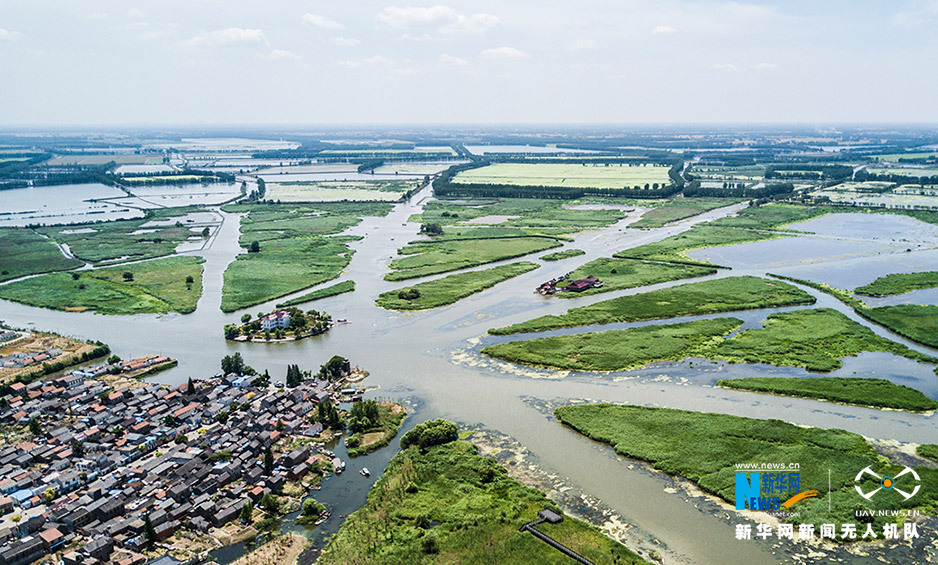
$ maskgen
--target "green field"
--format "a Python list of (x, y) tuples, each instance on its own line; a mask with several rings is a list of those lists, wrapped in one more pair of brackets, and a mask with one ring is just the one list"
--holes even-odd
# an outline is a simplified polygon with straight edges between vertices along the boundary
[(716, 198), (702, 197), (700, 198), (682, 198), (670, 200), (664, 204), (648, 211), (637, 221), (628, 226), (632, 228), (647, 228), (660, 227), (672, 222), (695, 216), (708, 211), (738, 203), (741, 199), (729, 198)]
[[(380, 295), (376, 301), (377, 305), (390, 310), (423, 310), (452, 304), (461, 299), (484, 290), (511, 278), (539, 268), (537, 264), (529, 262), (520, 262), (495, 267), (490, 269), (453, 274), (443, 278), (425, 282), (403, 289), (386, 292)], [(415, 291), (419, 294), (414, 298), (406, 295)]]
[(27, 275), (72, 269), (82, 265), (81, 261), (66, 258), (53, 241), (42, 237), (31, 229), (23, 228), (2, 228), (0, 232), (0, 281), (8, 280)]
[[(655, 263), (629, 259), (601, 258), (585, 264), (571, 272), (568, 277), (571, 282), (590, 276), (595, 276), (603, 282), (603, 286), (579, 292), (561, 292), (555, 295), (562, 298), (574, 298), (580, 296), (650, 285), (669, 281), (715, 274), (718, 271), (714, 268), (684, 265)], [(568, 283), (560, 283), (559, 288)]]
[(397, 201), (408, 191), (418, 187), (418, 181), (412, 180), (377, 180), (373, 181), (322, 181), (316, 182), (296, 181), (280, 183), (273, 181), (267, 183), (266, 200), (282, 202), (323, 202), (346, 201)]
[(118, 260), (130, 260), (150, 258), (173, 254), (177, 246), (197, 234), (191, 231), (184, 221), (177, 223), (170, 220), (169, 225), (141, 227), (151, 221), (165, 221), (186, 216), (190, 212), (204, 212), (204, 210), (195, 207), (191, 208), (160, 209), (149, 211), (146, 219), (122, 220), (99, 223), (71, 225), (66, 228), (60, 227), (44, 227), (36, 231), (57, 242), (68, 244), (73, 255), (80, 259), (94, 263), (99, 263)]
[(578, 256), (585, 255), (585, 251), (578, 249), (566, 249), (561, 251), (546, 254), (540, 257), (541, 260), (548, 261), (558, 261), (569, 258)]
[(614, 254), (615, 257), (641, 259), (706, 266), (709, 262), (689, 258), (686, 254), (692, 250), (766, 240), (785, 236), (774, 232), (737, 229), (706, 224), (695, 226), (687, 231), (660, 241), (623, 250)]
[(841, 358), (867, 351), (878, 351), (891, 353), (920, 361), (938, 363), (938, 359), (914, 351), (903, 345), (878, 336), (865, 326), (851, 320), (836, 310), (824, 308), (770, 314), (761, 329), (746, 329), (732, 338), (718, 342), (712, 342), (696, 351), (700, 356), (732, 362), (767, 363), (778, 366), (794, 366), (816, 371), (829, 371), (842, 367)]
[(152, 175), (150, 176), (127, 176), (121, 177), (121, 181), (129, 183), (136, 183), (145, 184), (150, 182), (171, 180), (174, 181), (195, 182), (204, 177), (196, 175)]
[(325, 288), (317, 289), (293, 299), (277, 304), (277, 307), (287, 307), (305, 303), (353, 291), (355, 290), (355, 282), (350, 280), (338, 283)]
[[(189, 256), (178, 256), (107, 268), (71, 273), (53, 273), (0, 286), (0, 298), (44, 308), (72, 311), (91, 311), (103, 314), (126, 315), (132, 314), (177, 312), (188, 313), (194, 311), (202, 291), (202, 258)], [(125, 271), (133, 274), (133, 280), (127, 282), (124, 278)], [(185, 281), (190, 275), (194, 282), (190, 284)], [(76, 279), (72, 278), (74, 273), (80, 276)]]
[(868, 284), (854, 289), (855, 293), (868, 296), (886, 296), (902, 294), (915, 290), (933, 288), (938, 287), (938, 271), (928, 271), (924, 272), (890, 274), (879, 278)]
[(613, 209), (593, 208), (570, 208), (576, 203), (545, 199), (506, 198), (495, 200), (485, 199), (462, 201), (436, 200), (427, 203), (421, 215), (411, 216), (411, 222), (431, 222), (443, 225), (466, 225), (474, 219), (503, 216), (507, 218), (500, 225), (507, 226), (526, 227), (561, 228), (570, 232), (574, 232), (611, 225), (626, 216), (626, 211), (620, 208)]
[(759, 165), (728, 166), (712, 165), (705, 165), (693, 164), (688, 171), (691, 175), (705, 179), (740, 181), (754, 181), (763, 179), (765, 172), (765, 165)]
[(692, 355), (695, 348), (711, 339), (728, 334), (742, 325), (743, 321), (735, 318), (717, 318), (669, 325), (652, 325), (626, 329), (532, 339), (488, 346), (482, 349), (482, 354), (512, 362), (541, 367), (548, 367), (582, 371), (621, 371), (639, 368), (656, 361), (676, 361)]
[(562, 315), (548, 315), (506, 327), (488, 330), (490, 334), (498, 335), (542, 331), (567, 327), (668, 318), (678, 316), (707, 314), (749, 309), (812, 304), (816, 301), (814, 297), (791, 285), (750, 276), (741, 276), (690, 283), (634, 295), (620, 297), (573, 309)]
[[(537, 518), (537, 513), (544, 508), (559, 509), (540, 491), (518, 484), (492, 457), (482, 457), (474, 444), (459, 441), (422, 449), (405, 449), (395, 456), (370, 491), (365, 505), (348, 517), (328, 543), (317, 563), (322, 565), (369, 564), (414, 564), (527, 563), (567, 565), (571, 559), (527, 532), (519, 532), (520, 526)], [(538, 529), (598, 565), (624, 565), (646, 563), (623, 545), (608, 538), (598, 529), (570, 516), (557, 524), (539, 524)]]
[(877, 155), (871, 156), (873, 159), (896, 162), (900, 159), (927, 159), (938, 158), (938, 152), (921, 152), (919, 153), (900, 153), (881, 155)]
[[(356, 429), (347, 437), (349, 457), (357, 457), (371, 453), (388, 445), (396, 436), (407, 414), (403, 406), (389, 401), (374, 402), (377, 417), (375, 421), (369, 422), (364, 429)], [(364, 405), (375, 401), (367, 401), (361, 405)]]
[(752, 206), (739, 211), (736, 216), (721, 218), (710, 223), (709, 225), (753, 229), (783, 229), (791, 224), (808, 220), (831, 213), (842, 213), (843, 209), (825, 206), (806, 206), (778, 203), (772, 203), (759, 206)]
[(736, 379), (718, 380), (717, 385), (722, 387), (787, 396), (820, 399), (863, 406), (913, 411), (928, 411), (938, 409), (938, 403), (916, 390), (881, 379), (836, 377), (812, 378), (754, 377)]
[(341, 236), (328, 237), (358, 223), (361, 216), (386, 214), (391, 206), (385, 204), (323, 203), (316, 205), (288, 204), (237, 205), (224, 207), (228, 211), (249, 213), (241, 222), (240, 244), (247, 249), (256, 240), (261, 250), (257, 253), (245, 253), (238, 255), (225, 271), (221, 310), (229, 312), (271, 300), (337, 278), (350, 261), (352, 252), (346, 245), (352, 238)]
[(922, 444), (916, 447), (916, 453), (920, 456), (928, 458), (938, 463), (938, 445), (934, 444)]
[(895, 305), (872, 308), (858, 308), (857, 313), (909, 339), (934, 348), (938, 348), (938, 305)]
[(548, 186), (598, 188), (618, 188), (640, 186), (651, 184), (667, 185), (671, 183), (668, 173), (670, 167), (662, 165), (644, 164), (640, 165), (618, 164), (536, 163), (498, 163), (459, 172), (453, 179), (453, 183), (483, 184), (494, 184), (518, 186)]
[[(862, 501), (864, 510), (890, 510), (904, 508), (922, 508), (928, 513), (938, 501), (938, 468), (915, 467), (922, 480), (922, 487), (918, 495), (907, 501), (896, 492), (886, 492), (865, 501), (854, 490), (854, 478), (859, 470), (869, 466), (880, 474), (893, 476), (902, 468), (891, 465), (858, 435), (844, 430), (803, 427), (777, 420), (761, 420), (728, 415), (636, 406), (602, 404), (566, 406), (555, 409), (555, 414), (562, 423), (597, 441), (611, 445), (619, 455), (649, 462), (653, 467), (671, 475), (686, 477), (708, 492), (731, 504), (735, 504), (735, 480), (737, 463), (800, 463), (800, 490), (819, 490), (820, 496), (803, 500), (792, 507), (794, 523), (818, 524), (831, 523), (838, 524), (858, 522), (854, 511)], [(884, 524), (905, 518), (887, 515), (873, 518), (874, 529), (882, 534)], [(866, 492), (874, 488), (869, 484), (860, 484)], [(832, 494), (827, 496), (829, 480)]]
[(391, 261), (390, 266), (394, 271), (385, 275), (384, 279), (390, 281), (403, 280), (452, 271), (525, 255), (561, 246), (555, 239), (544, 237), (508, 237), (489, 239), (451, 239), (438, 242), (431, 240), (415, 244), (411, 244), (399, 250), (400, 257)]

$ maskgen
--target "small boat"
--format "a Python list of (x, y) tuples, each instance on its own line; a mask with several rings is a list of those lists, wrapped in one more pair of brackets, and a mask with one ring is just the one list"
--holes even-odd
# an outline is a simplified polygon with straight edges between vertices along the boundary
[(362, 468), (360, 472), (363, 476), (368, 477), (370, 476), (370, 472), (367, 467), (363, 468)]
[(349, 320), (345, 319), (339, 319), (335, 321), (335, 325), (344, 324), (348, 324), (350, 323)]

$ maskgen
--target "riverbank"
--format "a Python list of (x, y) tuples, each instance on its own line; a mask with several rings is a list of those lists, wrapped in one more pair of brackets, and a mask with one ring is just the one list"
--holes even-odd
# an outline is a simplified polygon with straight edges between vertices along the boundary
[(307, 538), (298, 534), (285, 534), (277, 537), (238, 559), (231, 565), (268, 565), (276, 563), (278, 565), (296, 565), (298, 559), (308, 542)]

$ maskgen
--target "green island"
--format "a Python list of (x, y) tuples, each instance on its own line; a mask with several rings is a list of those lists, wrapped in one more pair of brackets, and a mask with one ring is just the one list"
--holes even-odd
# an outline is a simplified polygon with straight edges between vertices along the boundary
[(661, 227), (669, 223), (685, 219), (708, 211), (738, 203), (740, 199), (732, 198), (698, 197), (699, 198), (678, 198), (670, 200), (644, 213), (639, 220), (630, 224), (629, 228), (650, 228)]
[(353, 403), (347, 422), (347, 426), (350, 434), (346, 441), (348, 456), (356, 457), (370, 453), (388, 445), (397, 434), (407, 414), (406, 410), (402, 405), (387, 401), (367, 400)]
[(421, 214), (412, 216), (411, 221), (425, 223), (435, 223), (460, 227), (481, 223), (509, 227), (535, 227), (565, 229), (572, 232), (611, 225), (626, 216), (626, 210), (614, 200), (613, 208), (605, 208), (586, 205), (578, 207), (575, 201), (559, 201), (555, 199), (520, 198), (507, 198), (491, 199), (475, 198), (475, 199), (455, 201), (444, 199), (432, 201), (426, 204)]
[(69, 311), (93, 311), (101, 314), (118, 315), (177, 312), (185, 314), (193, 312), (202, 293), (202, 258), (191, 256), (177, 256), (112, 267), (66, 273), (50, 273), (0, 286), (0, 298), (39, 307)]
[(562, 315), (547, 315), (506, 327), (490, 329), (489, 333), (495, 335), (532, 332), (579, 326), (658, 319), (689, 315), (699, 315), (751, 309), (813, 304), (816, 298), (792, 285), (751, 276), (740, 276), (701, 281), (633, 295), (620, 297), (573, 309)]
[(175, 253), (176, 247), (190, 238), (199, 236), (188, 224), (193, 224), (187, 216), (191, 213), (205, 213), (204, 208), (192, 207), (147, 210), (145, 218), (94, 223), (38, 228), (36, 232), (60, 244), (66, 244), (73, 255), (78, 259), (96, 264), (161, 257)]
[[(854, 488), (854, 479), (860, 469), (870, 466), (879, 473), (893, 476), (903, 467), (890, 464), (886, 458), (876, 452), (860, 435), (838, 429), (802, 427), (775, 419), (762, 420), (721, 414), (626, 405), (594, 404), (561, 406), (554, 411), (555, 416), (565, 425), (599, 442), (609, 444), (620, 455), (648, 462), (655, 468), (671, 475), (685, 477), (727, 503), (734, 504), (736, 465), (744, 463), (800, 463), (800, 490), (820, 490), (820, 497), (804, 499), (792, 507), (792, 522), (810, 524), (836, 523), (857, 523), (855, 510), (860, 499)], [(919, 466), (914, 468), (921, 478), (922, 490), (909, 501), (894, 492), (863, 501), (864, 507), (874, 511), (869, 519), (880, 534), (884, 524), (905, 519), (899, 516), (881, 515), (876, 511), (914, 508), (928, 510), (938, 503), (938, 469)], [(830, 476), (831, 490), (829, 500), (826, 493)], [(871, 482), (863, 487), (871, 490)]]
[(287, 307), (318, 300), (345, 293), (355, 291), (355, 281), (348, 280), (340, 282), (330, 286), (311, 291), (293, 299), (288, 300), (282, 303), (278, 303), (276, 307)]
[[(651, 285), (674, 280), (699, 277), (715, 274), (717, 270), (711, 267), (649, 262), (632, 259), (602, 258), (587, 262), (567, 275), (570, 282), (592, 276), (602, 280), (603, 286), (574, 293), (570, 292), (561, 292), (554, 295), (562, 298), (568, 298), (605, 292)], [(567, 283), (562, 283), (557, 286), (562, 289)]]
[(905, 304), (870, 308), (858, 308), (857, 312), (862, 316), (869, 319), (906, 338), (931, 347), (938, 347), (938, 305), (922, 305)]
[(916, 454), (922, 457), (930, 459), (938, 463), (938, 445), (934, 444), (922, 444), (916, 447)]
[(697, 352), (700, 356), (732, 362), (767, 363), (778, 366), (794, 366), (816, 371), (827, 372), (842, 367), (841, 358), (867, 351), (877, 351), (890, 353), (923, 362), (938, 363), (938, 359), (912, 350), (905, 346), (877, 335), (864, 325), (855, 322), (836, 310), (827, 308), (820, 308), (776, 313), (769, 315), (762, 328), (744, 330), (730, 339), (708, 344)]
[(869, 284), (855, 288), (854, 293), (869, 296), (886, 296), (902, 294), (915, 290), (934, 288), (938, 287), (938, 271), (928, 271), (924, 272), (891, 274), (878, 278)]
[(65, 257), (54, 241), (44, 238), (32, 230), (20, 228), (2, 228), (0, 232), (0, 282), (28, 275), (73, 269), (82, 265), (81, 261)]
[[(393, 458), (382, 476), (372, 488), (364, 506), (349, 516), (323, 550), (318, 562), (322, 565), (357, 563), (447, 564), (452, 563), (532, 563), (566, 565), (572, 559), (519, 528), (538, 517), (538, 512), (546, 508), (563, 514), (541, 491), (518, 484), (493, 458), (480, 456), (476, 445), (456, 439), (456, 425), (437, 420), (425, 423), (419, 448), (404, 449)], [(563, 522), (539, 524), (537, 529), (597, 564), (641, 564), (646, 562), (623, 545), (607, 537), (598, 529), (570, 516), (564, 516)]]
[(399, 254), (405, 255), (390, 262), (390, 267), (395, 270), (383, 276), (385, 280), (392, 281), (403, 280), (468, 268), (502, 260), (510, 259), (561, 246), (557, 240), (549, 237), (501, 237), (488, 239), (480, 238), (421, 242), (409, 245), (399, 250)]
[(349, 236), (334, 236), (347, 228), (357, 224), (362, 216), (387, 214), (391, 205), (380, 203), (338, 203), (300, 204), (242, 204), (225, 206), (224, 211), (248, 214), (241, 220), (241, 234), (239, 243), (248, 251), (236, 257), (225, 272), (221, 307), (224, 312), (231, 312), (268, 301), (337, 278), (351, 260), (352, 252), (346, 244), (355, 239)]
[(854, 297), (849, 291), (831, 286), (825, 283), (820, 283), (777, 274), (767, 273), (767, 275), (771, 277), (796, 283), (809, 287), (832, 296), (845, 304), (858, 310), (866, 306), (864, 302)]
[(546, 254), (540, 257), (541, 260), (548, 261), (558, 261), (569, 258), (578, 256), (585, 255), (585, 251), (578, 249), (566, 249), (561, 251)]
[(267, 342), (273, 339), (280, 341), (291, 341), (322, 334), (328, 331), (333, 325), (331, 315), (311, 309), (305, 313), (296, 307), (288, 307), (267, 314), (259, 313), (256, 319), (252, 319), (251, 314), (245, 314), (241, 316), (242, 325), (226, 324), (224, 328), (225, 339), (234, 341)]
[(841, 377), (804, 378), (792, 377), (751, 377), (753, 378), (727, 379), (717, 381), (717, 385), (722, 387), (796, 397), (820, 399), (862, 406), (913, 411), (928, 411), (938, 409), (938, 403), (917, 390), (882, 379)]
[(483, 354), (508, 361), (527, 365), (585, 371), (623, 371), (641, 367), (656, 361), (679, 360), (691, 355), (696, 347), (716, 337), (728, 334), (742, 325), (744, 321), (734, 318), (716, 318), (668, 325), (651, 325), (625, 329), (532, 339), (487, 346), (480, 350)]
[(787, 235), (768, 231), (744, 230), (707, 224), (696, 226), (685, 232), (651, 243), (623, 250), (615, 253), (613, 257), (651, 260), (692, 265), (725, 267), (714, 265), (708, 261), (693, 259), (687, 256), (688, 252), (693, 250), (714, 247), (727, 246), (782, 237)]
[(452, 304), (463, 298), (482, 291), (506, 280), (539, 268), (538, 264), (525, 261), (503, 265), (484, 270), (452, 274), (443, 278), (420, 283), (404, 289), (382, 293), (376, 300), (377, 305), (390, 310), (423, 310)]

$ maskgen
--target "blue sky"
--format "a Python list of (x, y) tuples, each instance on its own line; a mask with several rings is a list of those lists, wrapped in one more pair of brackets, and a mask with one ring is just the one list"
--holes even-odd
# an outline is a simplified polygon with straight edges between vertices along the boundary
[(0, 125), (298, 125), (399, 123), (445, 123), (846, 122), (938, 122), (938, 32), (938, 0), (823, 2), (628, 1), (624, 0), (514, 2), (303, 1), (162, 0), (158, 1), (4, 0), (0, 4)]

